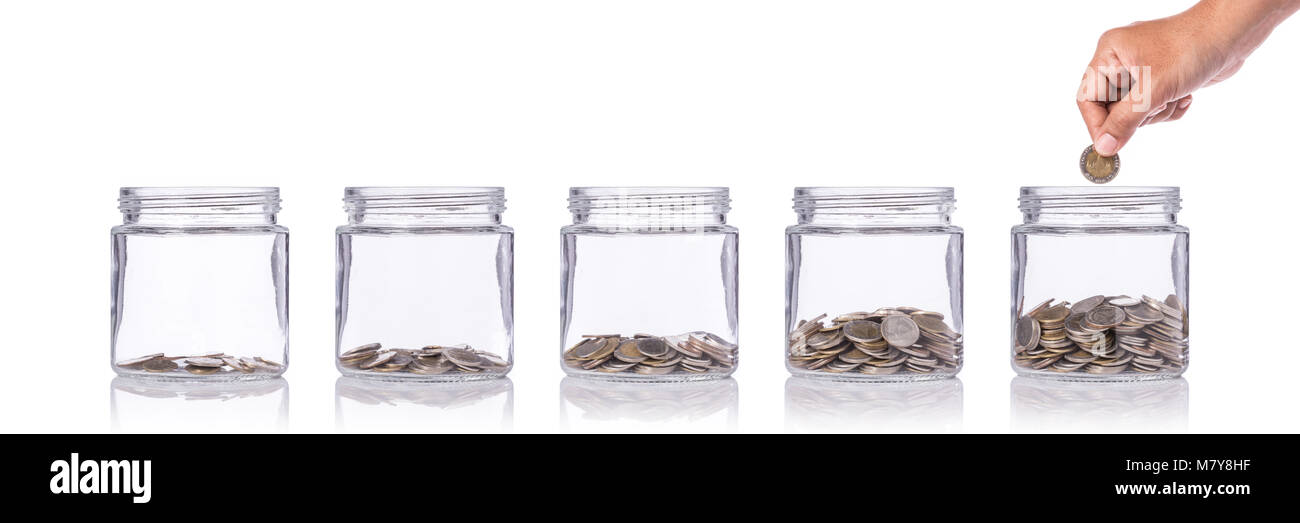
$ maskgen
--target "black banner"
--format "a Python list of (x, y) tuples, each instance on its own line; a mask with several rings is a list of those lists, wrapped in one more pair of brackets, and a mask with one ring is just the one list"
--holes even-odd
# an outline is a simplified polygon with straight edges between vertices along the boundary
[[(439, 510), (471, 512), (481, 503), (510, 505), (511, 496), (552, 496), (558, 503), (578, 497), (602, 504), (645, 503), (671, 495), (675, 512), (693, 504), (711, 512), (725, 508), (728, 499), (752, 508), (764, 502), (787, 508), (802, 504), (837, 512), (884, 501), (895, 507), (942, 508), (954, 501), (985, 508), (1061, 510), (1082, 505), (1093, 511), (1121, 507), (1187, 509), (1273, 505), (1295, 498), (1296, 435), (803, 435), (797, 436), (543, 435), (115, 435), (3, 436), (8, 505), (145, 514), (209, 504), (238, 506), (335, 503), (354, 504), (378, 503), (398, 512), (420, 509), (443, 497), (469, 496), (450, 500)], [(409, 496), (414, 503), (388, 503), (395, 496)]]

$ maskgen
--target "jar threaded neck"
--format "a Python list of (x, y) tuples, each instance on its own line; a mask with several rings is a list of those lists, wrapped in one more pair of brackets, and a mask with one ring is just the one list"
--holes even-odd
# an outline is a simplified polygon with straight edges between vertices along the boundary
[(1087, 226), (1140, 225), (1173, 224), (1181, 207), (1180, 189), (1176, 187), (1074, 186), (1052, 187), (1021, 187), (1019, 200), (1025, 224), (1037, 223)]
[(801, 224), (837, 226), (949, 225), (955, 205), (954, 189), (950, 187), (798, 187), (794, 189), (793, 206)]
[(119, 191), (119, 208), (125, 224), (187, 226), (192, 225), (233, 225), (274, 224), (281, 207), (280, 190), (276, 187), (218, 187), (186, 186), (182, 187), (122, 187)]
[(409, 186), (405, 187), (346, 187), (344, 193), (345, 209), (352, 224), (401, 226), (406, 225), (492, 225), (501, 223), (501, 215), (505, 210), (504, 187)]
[(729, 188), (723, 187), (572, 187), (569, 196), (569, 209), (573, 216), (573, 223), (605, 226), (667, 228), (725, 224), (726, 215), (730, 210)]

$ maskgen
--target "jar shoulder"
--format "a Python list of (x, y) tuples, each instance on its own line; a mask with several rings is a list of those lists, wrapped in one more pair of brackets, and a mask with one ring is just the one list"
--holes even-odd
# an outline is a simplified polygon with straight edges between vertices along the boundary
[(181, 227), (171, 226), (143, 225), (134, 224), (130, 225), (123, 224), (112, 227), (111, 234), (116, 235), (130, 235), (134, 234), (149, 235), (225, 234), (281, 234), (286, 235), (290, 232), (287, 227), (280, 224), (203, 226), (185, 226)]
[(514, 229), (505, 225), (475, 226), (392, 226), (357, 225), (343, 225), (336, 228), (336, 234), (365, 235), (436, 235), (440, 234), (457, 235), (475, 234), (494, 235), (513, 235)]
[(725, 224), (675, 227), (671, 226), (661, 227), (615, 227), (572, 224), (561, 227), (561, 233), (565, 235), (576, 234), (607, 234), (611, 235), (628, 234), (665, 234), (669, 235), (676, 234), (684, 235), (697, 234), (738, 234), (739, 229), (733, 226)]
[(933, 226), (897, 226), (883, 227), (879, 226), (867, 227), (834, 226), (800, 224), (786, 227), (786, 233), (790, 235), (896, 235), (917, 234), (964, 235), (964, 230), (960, 227), (951, 225)]
[(1131, 226), (1115, 225), (1093, 226), (1061, 225), (1022, 224), (1011, 227), (1012, 233), (1018, 235), (1046, 234), (1055, 235), (1090, 235), (1113, 234), (1190, 234), (1190, 229), (1185, 226), (1177, 224), (1149, 225), (1135, 225)]

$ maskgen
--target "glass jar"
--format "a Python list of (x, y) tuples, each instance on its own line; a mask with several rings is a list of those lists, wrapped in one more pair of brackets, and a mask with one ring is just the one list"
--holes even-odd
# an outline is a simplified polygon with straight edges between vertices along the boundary
[(1188, 229), (1175, 223), (1181, 200), (1177, 187), (1103, 187), (1023, 187), (1019, 196), (1024, 223), (1013, 228), (1012, 365), (1019, 374), (1077, 380), (1132, 380), (1170, 378), (1183, 374), (1188, 362)]
[(288, 363), (288, 229), (275, 223), (280, 206), (279, 188), (191, 187), (122, 187), (119, 200), (124, 223), (112, 229), (112, 365), (117, 374), (183, 379), (218, 380), (252, 380), (282, 375)]
[(397, 380), (458, 381), (504, 377), (513, 364), (513, 229), (502, 224), (504, 189), (499, 187), (353, 187), (345, 189), (345, 202), (350, 224), (337, 228), (336, 365), (343, 375)]
[(617, 380), (682, 381), (722, 378), (734, 372), (737, 358), (737, 229), (725, 223), (730, 201), (728, 188), (670, 187), (572, 187), (569, 199), (574, 224), (562, 227), (563, 256), (562, 283), (562, 367), (568, 375), (600, 377)]
[(786, 367), (793, 375), (840, 380), (909, 381), (944, 378), (956, 375), (962, 367), (963, 231), (949, 222), (955, 203), (953, 188), (861, 187), (796, 187), (793, 201), (799, 224), (787, 228)]

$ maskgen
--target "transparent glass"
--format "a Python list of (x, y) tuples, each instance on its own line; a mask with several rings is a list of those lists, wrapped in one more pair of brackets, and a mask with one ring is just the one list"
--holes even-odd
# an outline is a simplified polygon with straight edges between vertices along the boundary
[(343, 375), (389, 380), (456, 381), (501, 378), (513, 367), (513, 230), (501, 223), (505, 199), (501, 187), (354, 187), (345, 189), (345, 201), (350, 223), (337, 229), (336, 366)]
[(911, 381), (948, 378), (961, 371), (963, 356), (963, 230), (950, 224), (955, 202), (952, 188), (866, 187), (796, 187), (793, 201), (799, 224), (787, 228), (786, 329), (786, 366), (793, 375), (847, 381)]
[(275, 223), (280, 206), (279, 188), (191, 187), (122, 187), (119, 201), (124, 223), (112, 229), (112, 368), (119, 374), (158, 378), (226, 381), (267, 379), (283, 374), (288, 364), (288, 229)]
[(1077, 380), (1121, 381), (1169, 378), (1180, 376), (1188, 365), (1188, 229), (1175, 223), (1181, 200), (1177, 187), (1103, 187), (1023, 187), (1019, 197), (1025, 223), (1012, 228), (1013, 252), (1011, 359), (1013, 368), (1021, 375)]
[(562, 228), (563, 257), (561, 365), (568, 375), (632, 381), (692, 381), (730, 376), (737, 364), (737, 230), (724, 222), (730, 201), (728, 188), (663, 187), (585, 188), (571, 188), (569, 201), (574, 223)]

